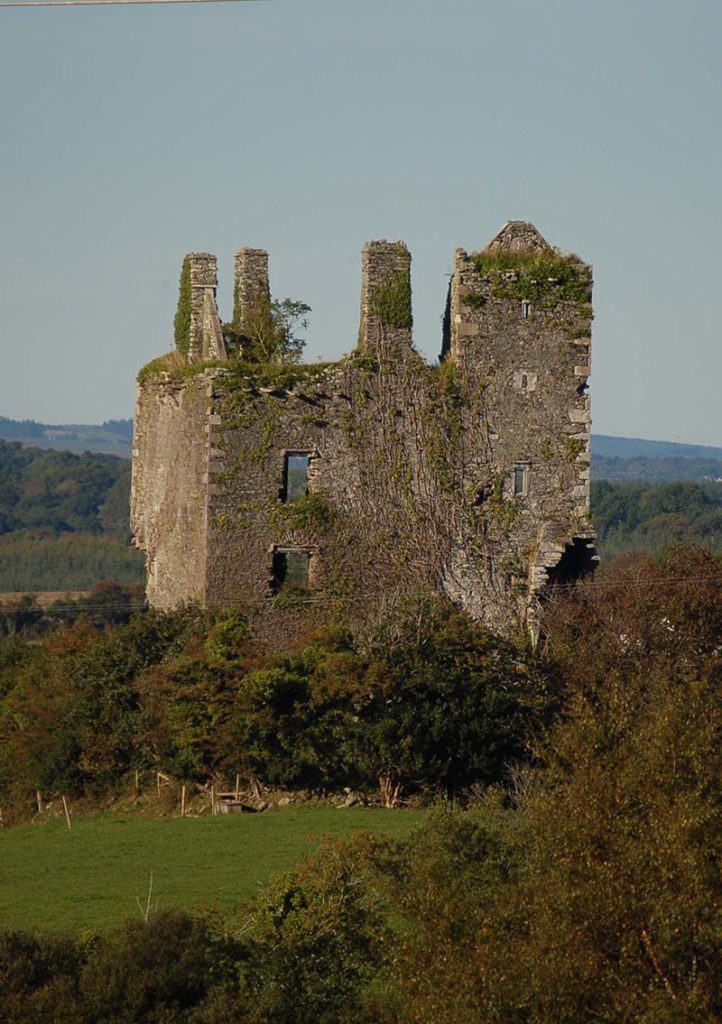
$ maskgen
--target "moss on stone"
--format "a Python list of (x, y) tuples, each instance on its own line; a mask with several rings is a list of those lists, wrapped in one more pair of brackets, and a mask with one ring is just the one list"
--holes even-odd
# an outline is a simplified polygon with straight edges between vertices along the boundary
[(413, 321), (410, 280), (407, 272), (400, 271), (391, 275), (384, 281), (374, 288), (371, 298), (371, 303), (373, 310), (378, 316), (384, 326), (397, 329), (411, 329)]

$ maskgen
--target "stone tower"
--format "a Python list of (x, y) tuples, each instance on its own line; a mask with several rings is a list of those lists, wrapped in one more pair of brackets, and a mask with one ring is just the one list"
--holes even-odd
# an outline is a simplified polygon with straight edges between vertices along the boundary
[[(273, 642), (329, 620), (362, 621), (385, 616), (399, 604), (439, 590), (491, 628), (508, 635), (524, 628), (537, 633), (540, 602), (550, 586), (570, 582), (592, 569), (596, 560), (589, 518), (589, 400), (586, 389), (590, 369), (591, 269), (575, 256), (561, 256), (530, 223), (510, 222), (481, 251), (456, 253), (445, 318), (440, 364), (429, 367), (413, 348), (409, 251), (402, 242), (371, 241), (363, 249), (360, 330), (356, 349), (335, 363), (278, 367), (247, 363), (212, 347), (213, 325), (220, 322), (215, 304), (215, 265), (205, 256), (202, 345), (191, 346), (192, 360), (201, 363), (192, 375), (177, 373), (177, 362), (157, 361), (141, 373), (136, 410), (133, 467), (132, 522), (137, 544), (148, 553), (148, 600), (161, 608), (194, 599), (204, 605), (243, 609), (258, 636)], [(244, 311), (270, 299), (267, 253), (243, 248), (236, 257), (234, 322), (243, 324)]]

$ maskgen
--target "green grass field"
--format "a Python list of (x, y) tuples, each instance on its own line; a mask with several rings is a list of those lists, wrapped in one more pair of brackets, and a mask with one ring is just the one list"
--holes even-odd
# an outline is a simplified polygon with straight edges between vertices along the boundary
[(265, 814), (153, 820), (131, 817), (96, 816), (76, 819), (70, 832), (61, 820), (0, 831), (0, 928), (47, 929), (69, 931), (110, 928), (139, 913), (136, 896), (145, 904), (151, 871), (154, 877), (153, 902), (162, 908), (179, 907), (192, 911), (213, 910), (228, 920), (273, 874), (289, 869), (318, 847), (323, 837), (344, 838), (364, 831), (396, 838), (404, 837), (422, 822), (423, 812), (358, 808), (339, 810), (333, 807), (282, 810)]

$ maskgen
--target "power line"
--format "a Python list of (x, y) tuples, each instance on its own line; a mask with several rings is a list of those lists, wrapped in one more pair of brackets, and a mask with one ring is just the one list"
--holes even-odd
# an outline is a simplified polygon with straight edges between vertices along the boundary
[(268, 2), (266, 0), (0, 0), (0, 7), (15, 8), (86, 6), (136, 5), (170, 4), (214, 3)]

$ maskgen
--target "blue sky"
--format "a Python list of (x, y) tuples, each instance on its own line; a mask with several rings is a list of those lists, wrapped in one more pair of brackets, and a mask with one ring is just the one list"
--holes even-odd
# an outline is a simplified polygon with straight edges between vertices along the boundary
[(507, 219), (531, 219), (551, 242), (594, 263), (596, 312), (591, 389), (595, 432), (720, 444), (722, 163), (719, 122), (722, 105), (722, 4), (717, 0), (435, 0), (269, 0), (223, 5), (0, 10), (0, 340), (3, 349), (0, 414), (57, 422), (131, 416), (137, 367), (170, 347), (180, 261), (188, 249), (219, 254), (222, 311), (228, 314), (233, 251), (246, 244), (270, 249), (273, 293), (303, 299), (313, 307), (307, 358), (333, 357), (353, 347), (357, 331), (361, 246), (369, 238), (405, 239), (412, 251), (416, 345), (431, 359), (439, 352), (441, 311), (455, 246), (481, 247)]

